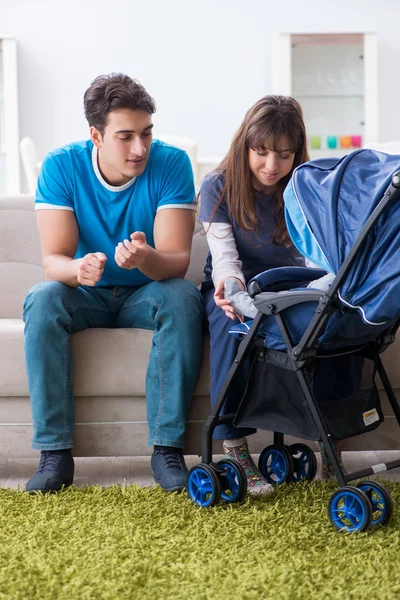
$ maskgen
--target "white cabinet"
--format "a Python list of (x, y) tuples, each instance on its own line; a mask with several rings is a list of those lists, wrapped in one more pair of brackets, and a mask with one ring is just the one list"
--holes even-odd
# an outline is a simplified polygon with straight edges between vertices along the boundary
[(271, 59), (271, 75), (272, 93), (294, 96), (300, 103), (303, 109), (311, 158), (347, 154), (359, 146), (378, 140), (378, 122), (377, 99), (378, 90), (377, 73), (377, 42), (376, 35), (372, 33), (319, 33), (305, 34), (282, 33), (273, 35)]
[(0, 36), (0, 193), (15, 194), (20, 193), (20, 169), (19, 146), (18, 103), (17, 70), (17, 56), (16, 43), (15, 39)]

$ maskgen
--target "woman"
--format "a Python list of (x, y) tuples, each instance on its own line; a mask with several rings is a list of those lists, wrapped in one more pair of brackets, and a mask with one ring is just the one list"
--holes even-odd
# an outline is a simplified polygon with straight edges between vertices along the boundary
[[(200, 217), (205, 229), (210, 250), (204, 270), (205, 274), (202, 291), (210, 336), (211, 402), (213, 406), (237, 352), (238, 341), (228, 333), (233, 320), (242, 320), (244, 314), (251, 317), (252, 303), (245, 290), (246, 282), (259, 273), (268, 269), (285, 266), (303, 266), (305, 261), (292, 244), (285, 225), (283, 193), (295, 167), (308, 160), (305, 127), (300, 106), (294, 98), (279, 96), (266, 96), (251, 107), (233, 140), (228, 153), (216, 170), (205, 178), (200, 188)], [(214, 439), (222, 439), (225, 454), (239, 462), (245, 470), (249, 491), (270, 491), (271, 487), (265, 481), (251, 458), (245, 436), (254, 433), (254, 429), (245, 429), (223, 424), (215, 428)], [(234, 412), (243, 394), (247, 376), (242, 370), (230, 389), (224, 412)]]

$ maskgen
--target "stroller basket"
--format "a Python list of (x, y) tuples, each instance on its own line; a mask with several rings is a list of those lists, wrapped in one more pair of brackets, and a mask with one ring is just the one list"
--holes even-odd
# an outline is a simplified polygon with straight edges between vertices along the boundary
[[(321, 440), (321, 435), (310, 410), (307, 400), (299, 384), (298, 376), (287, 364), (286, 368), (278, 364), (288, 356), (272, 350), (266, 350), (263, 354), (258, 352), (252, 366), (248, 385), (234, 420), (234, 425), (242, 427), (254, 427), (283, 433), (311, 440)], [(305, 374), (312, 389), (327, 428), (332, 440), (338, 440), (358, 435), (376, 429), (384, 419), (381, 407), (379, 394), (375, 382), (374, 372), (366, 388), (360, 389), (363, 366), (363, 359), (359, 357), (338, 356), (316, 360), (313, 365), (304, 369)]]

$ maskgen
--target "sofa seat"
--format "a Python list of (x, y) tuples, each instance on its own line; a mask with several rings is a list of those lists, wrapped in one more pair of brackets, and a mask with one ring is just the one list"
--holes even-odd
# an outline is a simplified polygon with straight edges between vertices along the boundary
[[(147, 448), (147, 428), (145, 394), (145, 377), (151, 347), (152, 331), (137, 329), (111, 329), (93, 328), (70, 335), (73, 355), (73, 381), (75, 401), (76, 436), (75, 455), (123, 455), (148, 454), (151, 449)], [(3, 319), (0, 323), (0, 426), (3, 432), (3, 443), (10, 448), (11, 456), (30, 456), (35, 453), (30, 449), (32, 430), (28, 385), (24, 360), (24, 325), (21, 319)], [(206, 334), (200, 372), (193, 396), (189, 422), (194, 430), (188, 438), (193, 442), (191, 453), (197, 453), (200, 445), (202, 428), (210, 410), (209, 397), (209, 340)], [(13, 438), (17, 433), (20, 441), (17, 449)]]
[[(140, 397), (145, 396), (145, 377), (151, 346), (152, 332), (147, 330), (133, 329), (111, 329), (95, 328), (85, 330), (71, 335), (71, 344), (73, 355), (73, 384), (75, 396), (117, 396)], [(28, 384), (24, 361), (23, 321), (19, 319), (0, 319), (0, 338), (2, 342), (0, 346), (0, 396), (29, 396)], [(201, 375), (198, 379), (194, 395), (209, 395), (208, 355), (206, 342), (201, 369)]]

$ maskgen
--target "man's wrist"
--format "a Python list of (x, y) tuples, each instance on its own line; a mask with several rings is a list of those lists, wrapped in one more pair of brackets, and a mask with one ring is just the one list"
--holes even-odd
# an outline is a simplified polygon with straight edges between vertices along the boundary
[(148, 244), (146, 242), (146, 249), (143, 255), (143, 258), (142, 262), (138, 265), (138, 269), (140, 270), (145, 269), (149, 266), (149, 262), (152, 258), (158, 252)]

